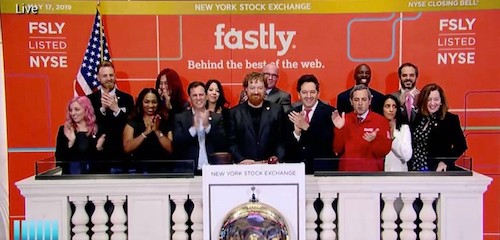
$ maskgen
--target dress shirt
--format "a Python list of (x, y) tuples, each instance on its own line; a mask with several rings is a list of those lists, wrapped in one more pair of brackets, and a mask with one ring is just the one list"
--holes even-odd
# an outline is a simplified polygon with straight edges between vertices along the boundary
[[(316, 100), (316, 102), (311, 109), (311, 110), (308, 115), (309, 119), (309, 121), (311, 121), (318, 104), (319, 99), (317, 102)], [(296, 131), (292, 131), (294, 136), (297, 140), (298, 142), (300, 139), (300, 135), (298, 135), (294, 132)], [(305, 109), (303, 105), (302, 106), (302, 111), (305, 111)]]

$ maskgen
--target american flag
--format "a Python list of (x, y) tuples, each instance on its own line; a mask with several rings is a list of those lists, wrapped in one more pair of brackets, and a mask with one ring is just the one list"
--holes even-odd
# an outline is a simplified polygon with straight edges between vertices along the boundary
[(99, 10), (97, 10), (94, 21), (90, 38), (79, 70), (77, 74), (74, 86), (74, 95), (77, 96), (87, 95), (98, 89), (100, 84), (97, 78), (97, 72), (96, 74), (97, 65), (103, 60), (107, 61), (111, 60), (106, 39), (104, 32), (104, 28)]

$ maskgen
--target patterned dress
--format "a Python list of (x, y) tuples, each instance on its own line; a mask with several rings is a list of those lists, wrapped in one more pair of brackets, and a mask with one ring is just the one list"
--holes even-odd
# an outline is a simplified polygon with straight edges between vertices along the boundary
[(428, 162), (428, 148), (429, 136), (432, 130), (432, 128), (436, 126), (437, 120), (437, 114), (433, 114), (429, 116), (424, 116), (421, 120), (417, 125), (414, 131), (413, 138), (412, 143), (413, 141), (413, 154), (412, 158), (409, 162), (409, 171), (429, 171)]

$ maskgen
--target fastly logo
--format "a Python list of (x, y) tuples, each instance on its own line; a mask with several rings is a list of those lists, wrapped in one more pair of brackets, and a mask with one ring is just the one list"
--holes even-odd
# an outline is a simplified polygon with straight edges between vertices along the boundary
[[(277, 56), (282, 56), (286, 54), (291, 46), (293, 39), (296, 34), (296, 31), (276, 31), (274, 23), (270, 23), (266, 29), (266, 23), (259, 23), (259, 30), (251, 30), (245, 31), (234, 28), (230, 28), (229, 31), (225, 31), (226, 24), (220, 23), (216, 27), (214, 34), (216, 38), (216, 44), (214, 48), (217, 50), (221, 50), (226, 47), (230, 49), (255, 49), (259, 48), (264, 49), (277, 49)], [(275, 41), (278, 40), (278, 43)]]
[(20, 221), (18, 220), (14, 220), (14, 227), (13, 240), (59, 240), (58, 231), (58, 222), (53, 220), (24, 220)]

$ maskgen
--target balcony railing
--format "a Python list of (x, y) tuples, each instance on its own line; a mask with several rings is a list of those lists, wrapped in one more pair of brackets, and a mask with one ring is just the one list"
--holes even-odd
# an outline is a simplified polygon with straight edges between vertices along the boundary
[[(491, 181), (489, 177), (474, 172), (463, 176), (450, 176), (435, 174), (424, 176), (415, 175), (399, 176), (382, 173), (369, 176), (306, 176), (306, 239), (338, 239), (347, 240), (394, 239), (411, 240), (415, 239), (474, 240), (483, 238), (483, 195)], [(59, 221), (59, 239), (92, 239), (167, 240), (202, 239), (203, 231), (202, 212), (202, 178), (198, 176), (183, 178), (124, 178), (114, 179), (112, 175), (108, 178), (35, 180), (34, 176), (15, 183), (25, 198), (26, 219), (40, 220), (47, 219)]]

